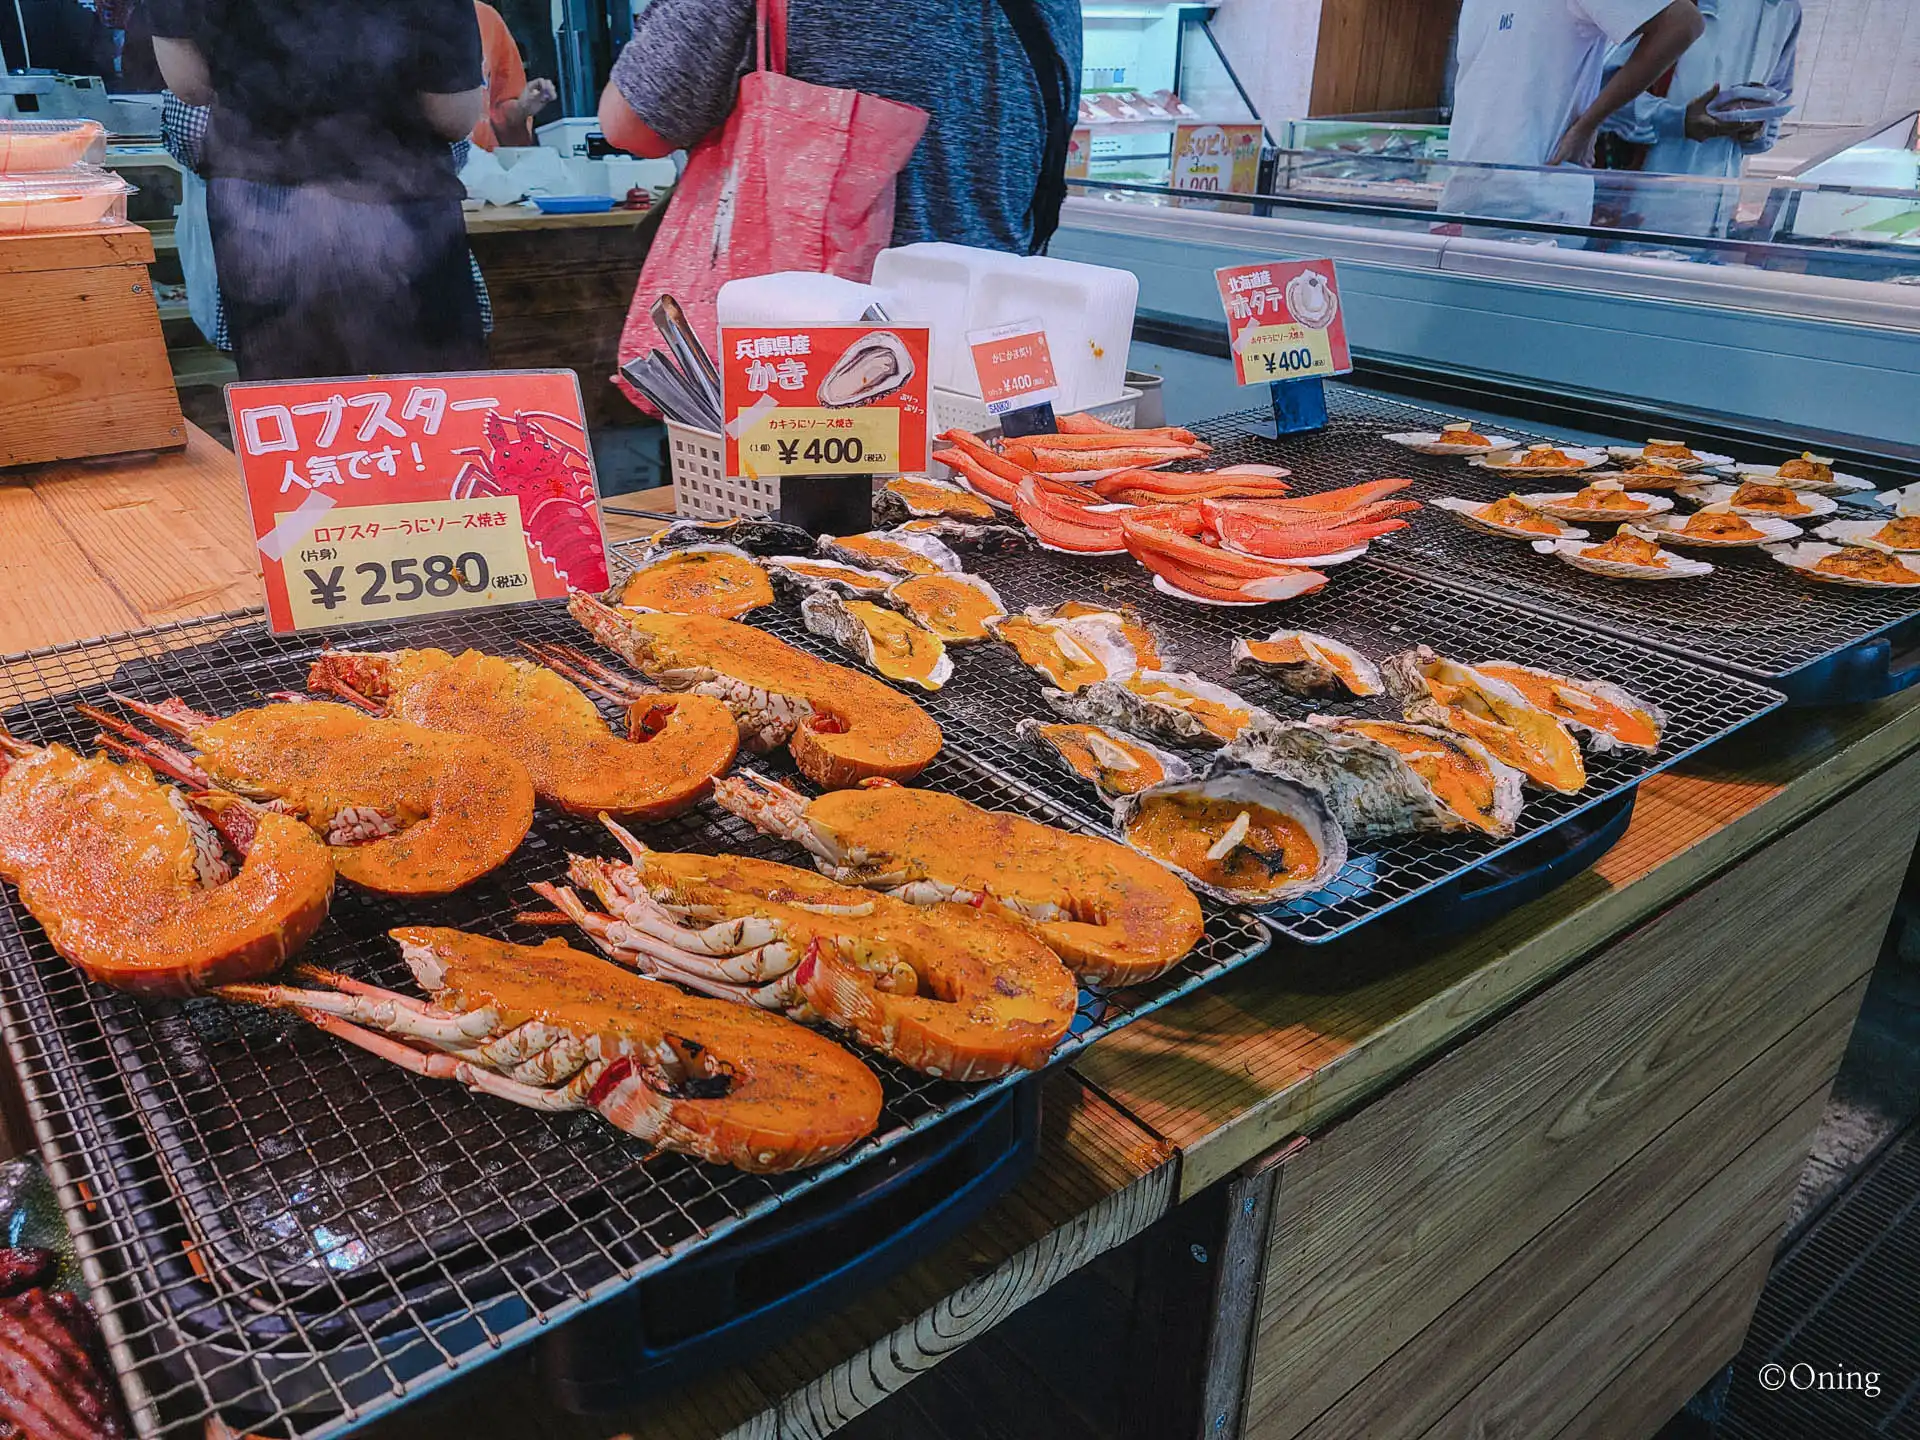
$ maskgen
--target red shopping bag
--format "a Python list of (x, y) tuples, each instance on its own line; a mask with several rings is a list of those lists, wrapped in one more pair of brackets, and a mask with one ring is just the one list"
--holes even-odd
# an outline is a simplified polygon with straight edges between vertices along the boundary
[[(818, 271), (864, 282), (892, 234), (896, 178), (918, 143), (929, 117), (915, 106), (854, 91), (814, 85), (786, 76), (786, 0), (758, 0), (756, 24), (758, 68), (741, 78), (736, 106), (724, 126), (694, 147), (642, 271), (617, 351), (621, 365), (664, 344), (648, 313), (657, 296), (668, 292), (679, 300), (701, 340), (717, 355), (716, 295), (725, 281), (783, 271)], [(621, 376), (614, 380), (636, 405), (644, 402)]]

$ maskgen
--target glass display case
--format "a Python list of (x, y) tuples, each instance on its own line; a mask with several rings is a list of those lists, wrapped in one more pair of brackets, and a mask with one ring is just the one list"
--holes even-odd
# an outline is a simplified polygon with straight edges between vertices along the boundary
[(1795, 178), (1819, 189), (1798, 191), (1782, 224), (1783, 232), (1800, 238), (1860, 244), (1920, 247), (1920, 159), (1920, 114), (1909, 114), (1863, 140), (1859, 140), (1801, 170)]

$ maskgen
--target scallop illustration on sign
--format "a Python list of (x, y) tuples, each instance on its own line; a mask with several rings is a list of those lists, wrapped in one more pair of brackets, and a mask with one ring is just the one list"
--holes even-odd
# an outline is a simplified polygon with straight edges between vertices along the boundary
[(1313, 329), (1326, 329), (1334, 320), (1338, 307), (1337, 295), (1325, 276), (1314, 270), (1305, 270), (1294, 276), (1285, 287), (1285, 297), (1292, 317), (1299, 323)]
[(820, 381), (817, 392), (818, 404), (830, 408), (847, 408), (870, 404), (900, 390), (913, 377), (915, 366), (906, 346), (897, 336), (885, 330), (866, 333), (848, 347)]

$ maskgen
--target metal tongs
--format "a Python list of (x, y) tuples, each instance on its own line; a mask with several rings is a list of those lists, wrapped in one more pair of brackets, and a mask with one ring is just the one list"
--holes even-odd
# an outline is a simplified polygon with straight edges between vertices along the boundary
[(658, 348), (622, 366), (623, 376), (662, 414), (677, 423), (716, 433), (723, 429), (719, 373), (713, 361), (688, 322), (684, 310), (674, 296), (662, 294), (650, 309), (650, 317), (673, 353), (672, 357)]

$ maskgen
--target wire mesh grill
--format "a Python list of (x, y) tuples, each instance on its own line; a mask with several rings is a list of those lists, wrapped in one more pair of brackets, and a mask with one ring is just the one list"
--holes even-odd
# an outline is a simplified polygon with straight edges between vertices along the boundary
[[(1480, 835), (1425, 835), (1353, 842), (1350, 862), (1328, 889), (1311, 898), (1262, 912), (1269, 923), (1296, 941), (1326, 942), (1451, 881), (1629, 790), (1644, 779), (1782, 704), (1783, 696), (1761, 685), (1437, 584), (1357, 564), (1336, 567), (1321, 592), (1257, 610), (1201, 606), (1164, 596), (1130, 557), (1067, 557), (1037, 550), (1026, 554), (969, 557), (968, 568), (993, 585), (1010, 609), (1075, 600), (1135, 607), (1171, 646), (1174, 667), (1226, 686), (1284, 720), (1320, 713), (1400, 719), (1398, 708), (1385, 697), (1340, 702), (1294, 697), (1265, 675), (1231, 672), (1232, 639), (1257, 638), (1283, 626), (1331, 635), (1375, 659), (1424, 643), (1448, 657), (1469, 662), (1505, 659), (1583, 678), (1608, 679), (1668, 713), (1669, 725), (1657, 754), (1618, 753), (1588, 758), (1589, 784), (1576, 796), (1551, 795), (1529, 788), (1516, 835), (1504, 842)], [(1042, 699), (1046, 683), (1000, 644), (953, 646), (954, 676), (940, 692), (921, 701), (974, 758), (1024, 786), (1041, 791), (1096, 825), (1109, 823), (1105, 803), (1013, 737), (1014, 723), (1025, 717), (1057, 718)], [(796, 643), (835, 656), (829, 643), (806, 633), (796, 613), (782, 613), (759, 622)]]
[[(1911, 592), (1880, 592), (1807, 582), (1754, 548), (1687, 552), (1710, 561), (1715, 573), (1693, 580), (1660, 583), (1611, 580), (1575, 569), (1556, 557), (1536, 554), (1526, 542), (1485, 534), (1431, 508), (1413, 517), (1411, 527), (1375, 544), (1365, 562), (1479, 586), (1527, 608), (1541, 609), (1627, 639), (1765, 679), (1785, 676), (1920, 616), (1920, 600)], [(1579, 488), (1552, 477), (1520, 482), (1474, 468), (1458, 457), (1430, 457), (1381, 439), (1386, 432), (1439, 429), (1442, 413), (1341, 385), (1327, 386), (1330, 423), (1324, 430), (1274, 439), (1270, 412), (1258, 410), (1223, 416), (1193, 427), (1216, 447), (1207, 465), (1250, 462), (1282, 464), (1294, 471), (1296, 489), (1306, 494), (1392, 474), (1414, 479), (1410, 495), (1423, 501), (1449, 495), (1477, 501), (1497, 500), (1513, 489)], [(1501, 423), (1501, 433), (1523, 440), (1552, 439)], [(1874, 513), (1843, 503), (1842, 515)], [(1605, 527), (1586, 527), (1597, 539), (1606, 537)]]
[[(870, 1056), (886, 1096), (879, 1132), (833, 1165), (789, 1177), (755, 1177), (648, 1149), (589, 1114), (548, 1116), (413, 1076), (286, 1016), (207, 1000), (146, 1004), (85, 980), (59, 957), (9, 888), (0, 911), (0, 1022), (142, 1429), (186, 1427), (215, 1412), (237, 1427), (312, 1436), (335, 1433), (533, 1336), (534, 1332), (1015, 1082), (964, 1085), (931, 1079)], [(113, 689), (153, 701), (177, 694), (202, 711), (231, 714), (276, 689), (300, 689), (319, 639), (272, 636), (248, 613), (0, 660), (0, 716), (22, 738), (90, 746), (95, 728), (72, 709)], [(412, 994), (414, 985), (384, 931), (423, 918), (529, 943), (551, 932), (514, 924), (533, 880), (563, 880), (567, 852), (612, 853), (597, 827), (540, 809), (528, 840), (501, 872), (427, 907), (340, 887), (331, 915), (304, 957)], [(1264, 950), (1267, 933), (1245, 914), (1210, 908), (1203, 943), (1168, 977), (1131, 991), (1087, 993), (1059, 1059)], [(579, 638), (562, 607), (546, 605), (328, 632), (331, 644), (374, 649), (430, 645), (513, 653), (517, 638)], [(762, 835), (711, 804), (644, 833), (657, 848), (737, 851), (806, 864), (797, 847)], [(952, 745), (919, 783), (1054, 823), (1078, 823), (1047, 799), (973, 762)], [(798, 781), (781, 754), (755, 762), (789, 784)]]

